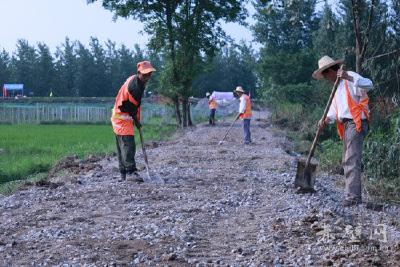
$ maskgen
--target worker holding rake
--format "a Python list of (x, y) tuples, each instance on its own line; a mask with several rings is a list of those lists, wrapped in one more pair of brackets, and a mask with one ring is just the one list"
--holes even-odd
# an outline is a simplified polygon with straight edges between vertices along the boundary
[(250, 123), (252, 115), (252, 113), (251, 106), (252, 106), (250, 98), (248, 95), (246, 95), (242, 87), (241, 86), (237, 86), (235, 90), (235, 92), (238, 96), (240, 100), (239, 111), (238, 118), (242, 119), (243, 121), (244, 137), (244, 144), (249, 145), (251, 142)]
[(152, 74), (155, 70), (149, 61), (144, 61), (137, 63), (137, 74), (129, 77), (121, 87), (116, 98), (111, 119), (113, 130), (115, 134), (116, 140), (119, 164), (120, 177), (119, 181), (123, 181), (127, 179), (139, 182), (143, 182), (143, 178), (138, 175), (135, 160), (135, 155), (136, 149), (134, 137), (134, 125), (139, 129), (141, 126), (140, 122), (141, 100), (143, 96), (146, 84), (150, 79)]
[(334, 60), (327, 56), (323, 56), (318, 62), (319, 67), (312, 75), (316, 80), (325, 79), (333, 84), (337, 77), (341, 79), (326, 118), (318, 123), (319, 127), (323, 128), (326, 124), (336, 122), (339, 136), (343, 143), (342, 161), (344, 170), (345, 182), (345, 198), (341, 205), (344, 207), (362, 204), (361, 175), (361, 166), (363, 143), (364, 138), (368, 132), (368, 118), (369, 120), (368, 97), (367, 92), (374, 88), (371, 80), (363, 77), (355, 72), (340, 69), (340, 65), (343, 64), (343, 60)]

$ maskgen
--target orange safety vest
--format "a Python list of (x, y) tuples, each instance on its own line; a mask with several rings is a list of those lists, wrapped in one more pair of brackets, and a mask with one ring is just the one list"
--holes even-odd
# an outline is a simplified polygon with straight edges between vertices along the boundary
[[(352, 115), (354, 123), (355, 123), (357, 132), (361, 132), (362, 128), (362, 113), (364, 113), (367, 120), (368, 122), (369, 118), (369, 113), (368, 108), (369, 98), (367, 97), (362, 100), (358, 103), (354, 101), (350, 93), (348, 86), (348, 81), (344, 79), (347, 101), (350, 113)], [(344, 134), (344, 123), (340, 121), (339, 122), (338, 113), (338, 106), (336, 101), (336, 97), (335, 96), (336, 114), (336, 119), (337, 129), (340, 139), (343, 140)]]
[(212, 100), (209, 100), (209, 109), (216, 109), (217, 107), (217, 103), (214, 99), (210, 99)]
[(134, 135), (134, 125), (132, 117), (127, 113), (121, 112), (119, 108), (122, 104), (122, 102), (128, 100), (136, 106), (138, 107), (137, 117), (140, 122), (140, 116), (141, 108), (138, 102), (131, 95), (128, 90), (128, 86), (131, 81), (136, 76), (134, 75), (128, 78), (122, 86), (119, 91), (116, 97), (114, 108), (112, 110), (112, 114), (111, 121), (114, 133), (117, 135)]
[(245, 94), (242, 95), (244, 96), (246, 103), (246, 105), (244, 113), (243, 112), (240, 116), (241, 119), (244, 119), (251, 118), (252, 114), (251, 107), (252, 106), (251, 101), (249, 96)]

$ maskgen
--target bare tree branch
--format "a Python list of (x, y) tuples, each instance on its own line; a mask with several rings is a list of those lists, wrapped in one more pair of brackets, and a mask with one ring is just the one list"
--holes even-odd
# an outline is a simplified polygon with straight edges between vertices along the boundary
[(393, 54), (400, 53), (400, 47), (399, 49), (386, 53), (382, 54), (366, 59), (366, 61), (372, 60), (386, 56), (388, 56)]
[(366, 48), (369, 42), (369, 37), (372, 26), (372, 19), (374, 11), (374, 8), (376, 4), (376, 0), (372, 0), (370, 9), (368, 21), (368, 25), (366, 30), (365, 37), (362, 49), (361, 50), (361, 58), (363, 58), (365, 56)]

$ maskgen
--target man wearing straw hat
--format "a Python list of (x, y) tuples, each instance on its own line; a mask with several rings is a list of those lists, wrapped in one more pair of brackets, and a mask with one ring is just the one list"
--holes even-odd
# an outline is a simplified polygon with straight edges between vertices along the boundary
[(141, 105), (141, 100), (143, 96), (146, 84), (150, 79), (152, 74), (155, 70), (149, 61), (143, 61), (138, 63), (137, 64), (137, 74), (129, 77), (122, 86), (117, 95), (111, 118), (112, 125), (116, 138), (120, 175), (121, 175), (119, 181), (123, 181), (127, 179), (133, 180), (137, 182), (143, 182), (143, 179), (138, 175), (135, 160), (135, 154), (136, 150), (134, 136), (134, 124), (137, 128), (141, 127), (140, 121)]
[(364, 138), (368, 132), (368, 121), (369, 117), (368, 100), (367, 92), (374, 88), (371, 80), (363, 77), (355, 72), (342, 70), (340, 66), (345, 60), (334, 60), (328, 56), (324, 56), (318, 62), (319, 67), (312, 75), (316, 80), (325, 79), (331, 83), (335, 83), (337, 77), (341, 79), (326, 118), (324, 121), (320, 120), (318, 126), (324, 128), (326, 124), (336, 122), (339, 136), (343, 143), (342, 161), (344, 170), (345, 182), (345, 198), (342, 203), (343, 207), (357, 205), (362, 203), (361, 170), (361, 166), (363, 143)]
[(235, 90), (235, 92), (238, 96), (240, 100), (239, 111), (238, 118), (242, 119), (243, 121), (244, 137), (244, 144), (249, 145), (251, 142), (250, 123), (252, 115), (252, 113), (251, 106), (252, 106), (250, 98), (248, 95), (246, 95), (242, 87), (241, 86), (237, 86)]

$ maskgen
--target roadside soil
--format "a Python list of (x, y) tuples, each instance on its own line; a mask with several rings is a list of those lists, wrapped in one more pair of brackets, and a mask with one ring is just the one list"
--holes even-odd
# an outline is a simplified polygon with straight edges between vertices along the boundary
[[(318, 173), (315, 194), (297, 194), (293, 185), (296, 171), (296, 157), (290, 153), (290, 143), (281, 132), (270, 125), (268, 112), (256, 112), (251, 127), (253, 141), (249, 146), (242, 143), (243, 133), (241, 121), (236, 124), (222, 145), (217, 145), (230, 124), (219, 120), (214, 128), (205, 124), (177, 133), (170, 141), (147, 143), (147, 149), (152, 176), (160, 176), (165, 180), (165, 184), (127, 182), (119, 182), (113, 177), (118, 176), (116, 157), (100, 158), (94, 157), (81, 161), (73, 157), (67, 158), (56, 167), (48, 181), (29, 185), (8, 197), (0, 197), (0, 266), (239, 266), (400, 266), (400, 208), (395, 206), (363, 204), (357, 207), (341, 208), (343, 177)], [(142, 177), (146, 175), (140, 150), (136, 156)]]

